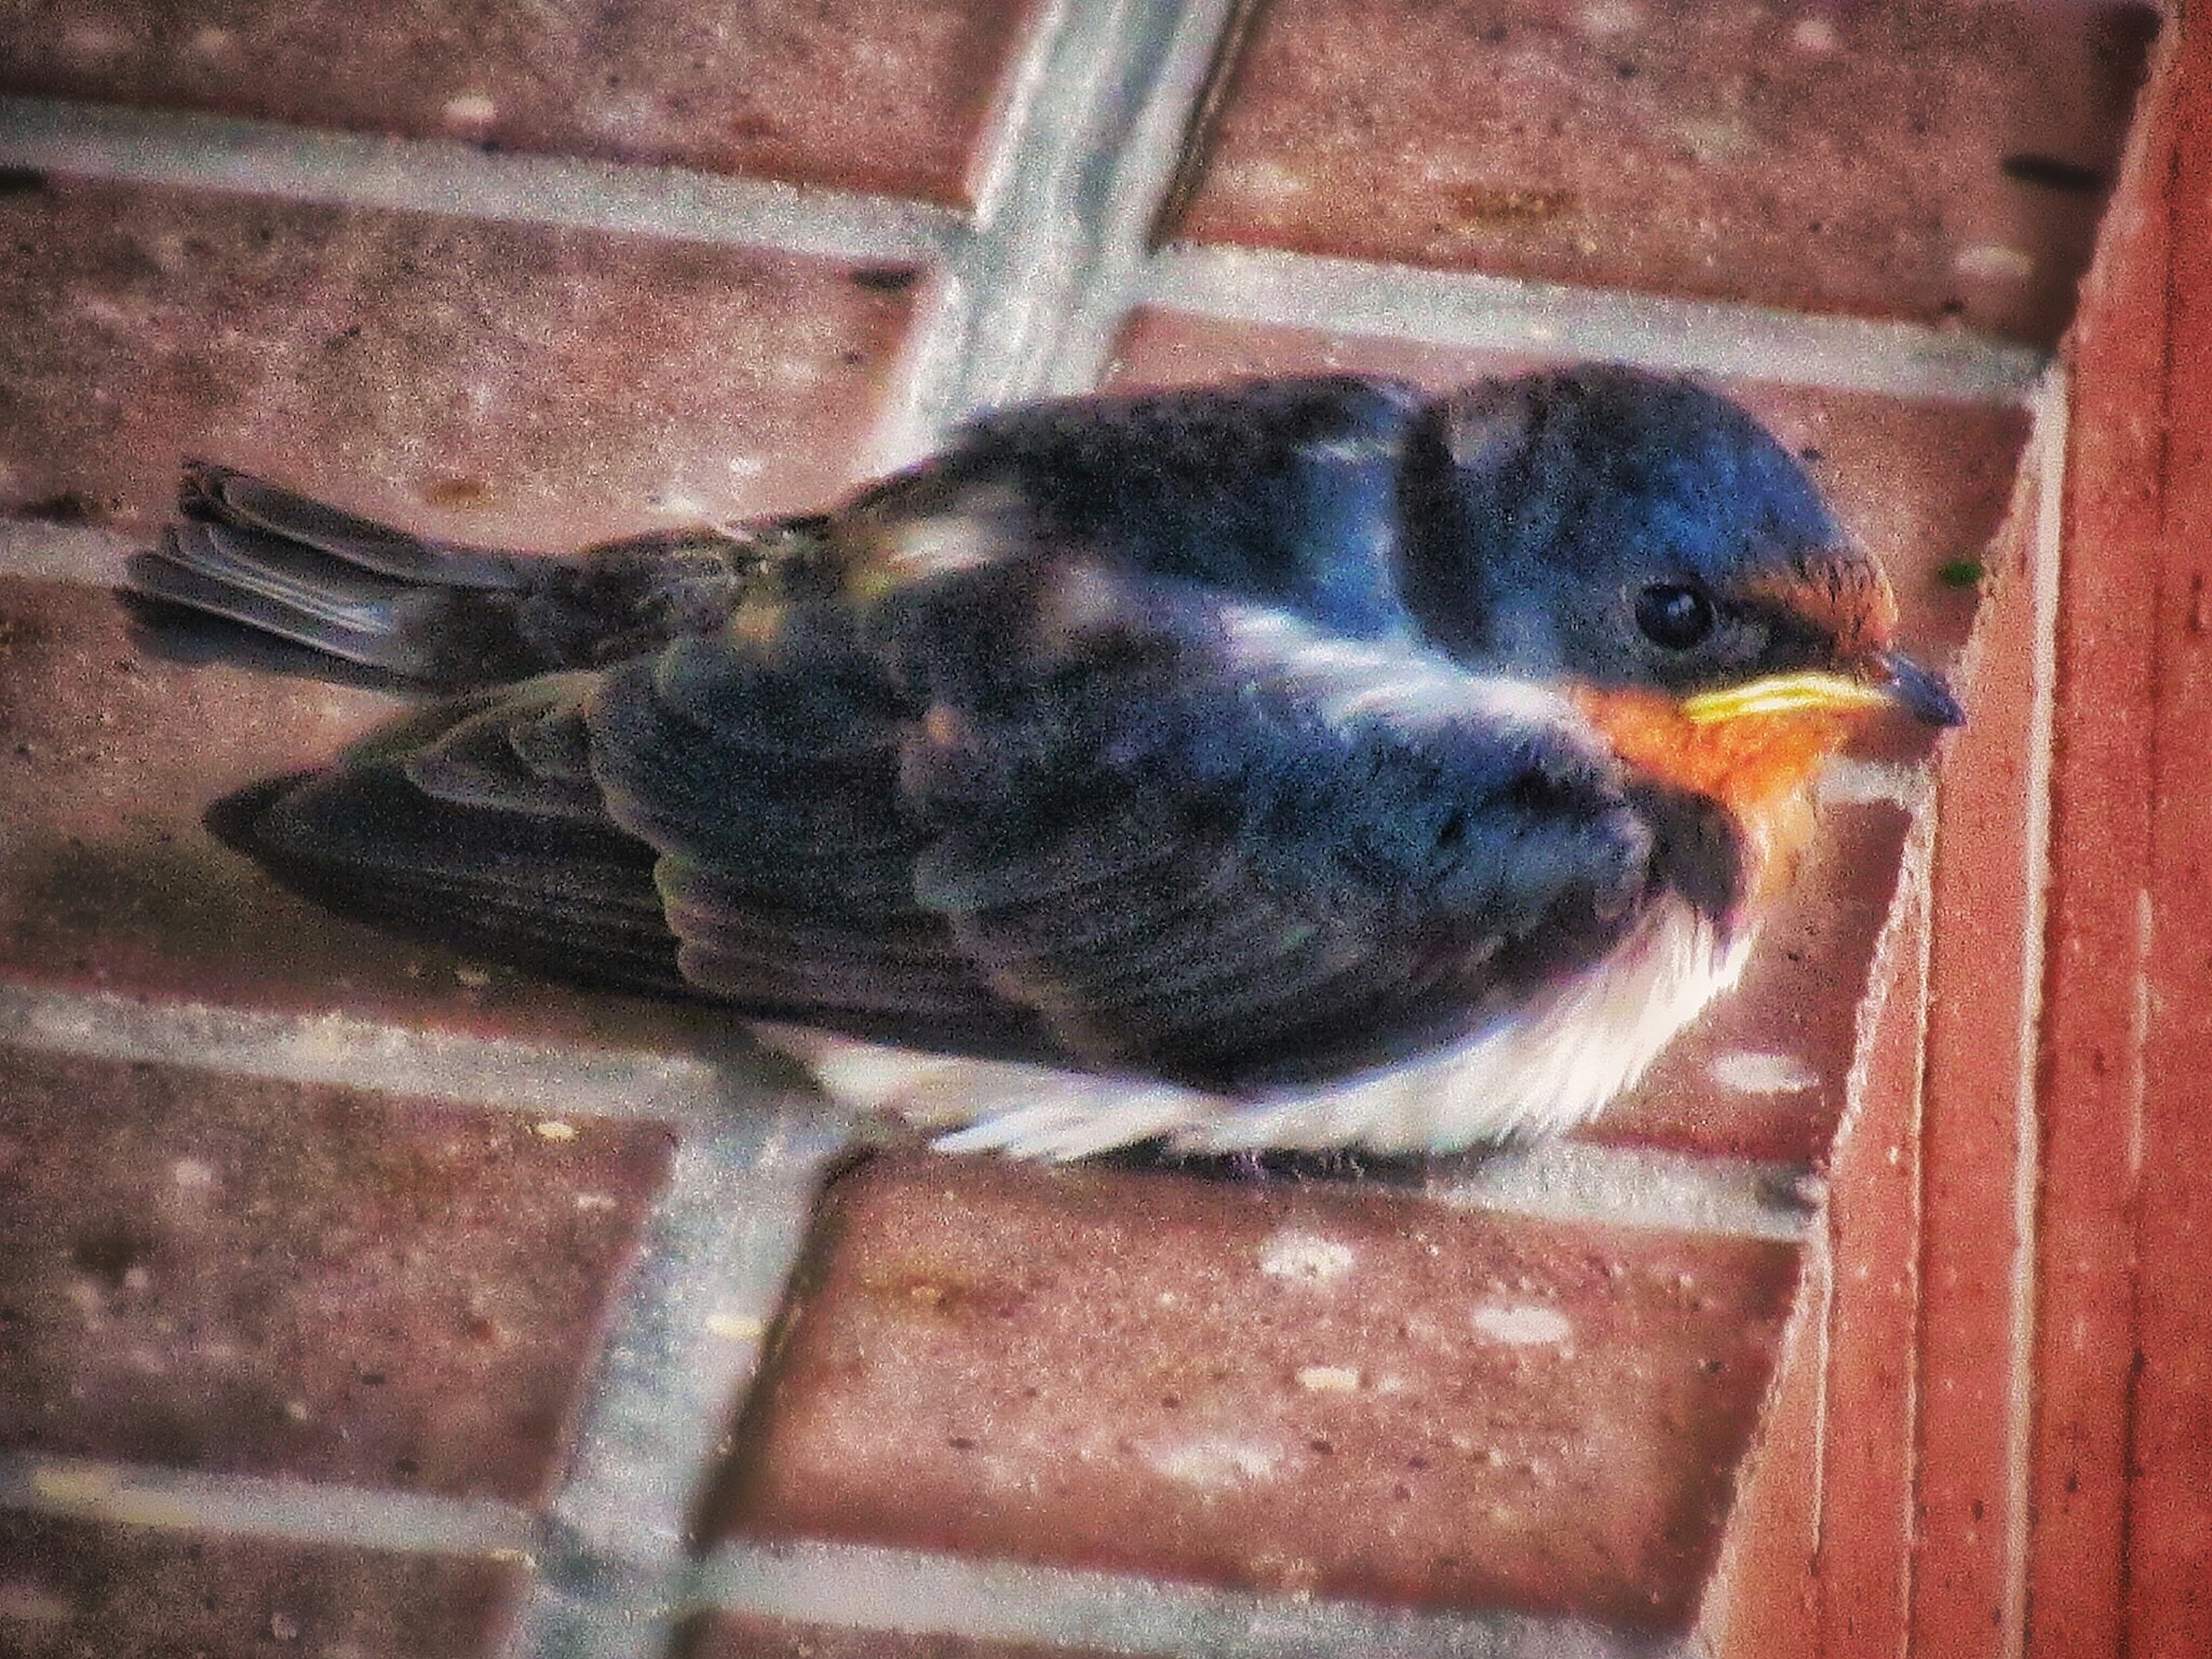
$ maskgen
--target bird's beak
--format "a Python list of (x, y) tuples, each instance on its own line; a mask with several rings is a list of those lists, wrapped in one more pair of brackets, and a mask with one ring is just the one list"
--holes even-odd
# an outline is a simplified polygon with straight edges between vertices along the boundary
[(1923, 724), (1939, 727), (1962, 725), (1966, 714), (1941, 678), (1899, 653), (1884, 652), (1871, 658), (1866, 678), (1817, 671), (1771, 676), (1690, 696), (1681, 705), (1683, 714), (1694, 724), (1711, 724), (1748, 716), (1820, 710), (1838, 713), (1863, 712), (1886, 708), (1899, 708)]

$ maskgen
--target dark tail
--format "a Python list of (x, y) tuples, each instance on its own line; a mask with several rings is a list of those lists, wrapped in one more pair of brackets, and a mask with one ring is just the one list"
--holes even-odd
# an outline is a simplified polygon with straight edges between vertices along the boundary
[(196, 462), (187, 466), (179, 495), (181, 520), (167, 530), (160, 547), (132, 559), (125, 594), (152, 649), (182, 659), (243, 659), (283, 672), (388, 688), (447, 691), (509, 682), (550, 671), (597, 666), (720, 624), (743, 595), (746, 584), (813, 520), (731, 531), (712, 528), (653, 533), (568, 557), (536, 556), (413, 537), (227, 468)]

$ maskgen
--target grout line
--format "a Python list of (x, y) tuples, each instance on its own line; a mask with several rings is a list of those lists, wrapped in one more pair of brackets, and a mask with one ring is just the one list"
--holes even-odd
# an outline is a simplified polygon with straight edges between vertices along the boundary
[(972, 411), (1056, 391), (1086, 390), (1137, 284), (1150, 216), (1176, 173), (1183, 132), (1202, 99), (1216, 44), (1233, 16), (1237, 0), (1054, 0), (1040, 12), (982, 174), (974, 234), (951, 248), (904, 363), (905, 393), (875, 444), (873, 459), (884, 468), (909, 463), (935, 446), (947, 427)]
[(112, 587), (121, 582), (128, 556), (151, 544), (151, 538), (132, 538), (100, 526), (58, 524), (34, 520), (0, 519), (0, 575)]
[(451, 140), (386, 137), (227, 117), (132, 110), (91, 103), (33, 98), (0, 98), (0, 163), (112, 181), (259, 194), (319, 204), (398, 210), (776, 250), (805, 256), (921, 264), (940, 259), (962, 231), (957, 212), (911, 201), (708, 173), (686, 168), (501, 153)]
[(1798, 1194), (1804, 1171), (1796, 1165), (1686, 1155), (1568, 1140), (1485, 1155), (1468, 1171), (1432, 1180), (1426, 1195), (1453, 1208), (1489, 1210), (1536, 1218), (1662, 1229), (1711, 1236), (1802, 1243), (1816, 1211)]
[(2021, 1002), (2017, 1035), (2014, 1209), (2016, 1243), (2011, 1280), (2006, 1554), (2002, 1619), (2002, 1652), (2023, 1653), (2027, 1639), (2034, 1444), (2033, 1366), (2036, 1352), (2041, 1129), (2039, 1090), (2051, 851), (2058, 631), (2071, 385), (2062, 364), (2048, 376), (2037, 407), (2037, 429), (2030, 448), (2038, 469), (2037, 512), (2031, 566), (2033, 633), (2023, 856), (2026, 866)]
[(1873, 761), (1844, 756), (1828, 761), (1816, 784), (1816, 803), (1822, 807), (1835, 805), (1895, 805), (1917, 814), (1927, 808), (1933, 797), (1934, 780), (1930, 764), (1923, 762)]
[(1604, 359), (1645, 367), (1829, 389), (2010, 405), (2027, 403), (2049, 355), (2041, 349), (1981, 336), (1908, 324), (1811, 314), (1744, 304), (1692, 301), (1269, 251), (1177, 245), (1161, 250), (1149, 266), (1139, 299), (1158, 307), (1217, 319), (1419, 341), (1449, 347)]
[(447, 1099), (547, 1115), (696, 1121), (725, 1115), (732, 1097), (762, 1099), (776, 1066), (738, 1051), (721, 1060), (635, 1049), (605, 1049), (533, 1042), (374, 1021), (345, 1013), (270, 1013), (189, 1001), (148, 1001), (110, 992), (76, 992), (0, 981), (0, 1043), (98, 1059), (176, 1065), (290, 1082), (341, 1085)]
[(566, 1479), (538, 1544), (539, 1572), (505, 1649), (515, 1659), (568, 1655), (641, 1659), (664, 1651), (683, 1613), (682, 1591), (690, 1571), (687, 1529), (720, 1462), (808, 1230), (823, 1172), (846, 1144), (835, 1109), (787, 1104), (765, 1119), (736, 1112), (682, 1145), (649, 1227), (645, 1252), (622, 1297), (614, 1329), (594, 1369), (590, 1399)]
[(526, 1510), (496, 1500), (451, 1498), (282, 1477), (214, 1474), (18, 1452), (0, 1452), (0, 1509), (131, 1526), (242, 1534), (317, 1546), (527, 1559), (532, 1539), (532, 1518)]
[(864, 1546), (806, 1542), (725, 1545), (702, 1564), (696, 1578), (701, 1607), (801, 1622), (830, 1621), (852, 1629), (952, 1638), (962, 1642), (1057, 1646), (1143, 1655), (1206, 1655), (1210, 1659), (1395, 1659), (1412, 1653), (1438, 1659), (1648, 1659), (1692, 1653), (1691, 1638), (1635, 1637), (1572, 1617), (1402, 1608), (1303, 1595), (1261, 1595), (1104, 1572), (1040, 1566)]

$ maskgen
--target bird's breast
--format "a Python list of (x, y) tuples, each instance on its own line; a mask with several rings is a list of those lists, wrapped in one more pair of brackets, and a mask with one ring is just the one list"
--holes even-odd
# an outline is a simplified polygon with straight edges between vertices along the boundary
[(1809, 788), (1822, 763), (1841, 746), (1850, 731), (1847, 720), (1831, 709), (1803, 709), (1747, 714), (1723, 720), (1693, 722), (1671, 697), (1646, 691), (1578, 687), (1571, 695), (1625, 765), (1650, 780), (1717, 801), (1729, 812), (1742, 836), (1747, 860), (1746, 890), (1754, 904), (1786, 888), (1814, 824)]

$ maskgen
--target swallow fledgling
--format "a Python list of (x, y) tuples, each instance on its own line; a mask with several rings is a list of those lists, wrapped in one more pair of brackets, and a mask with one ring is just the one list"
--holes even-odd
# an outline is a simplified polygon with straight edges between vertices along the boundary
[(940, 1146), (1064, 1159), (1152, 1139), (1181, 1150), (1443, 1152), (1565, 1131), (1595, 1115), (1735, 977), (1811, 827), (1810, 787), (1823, 761), (1879, 709), (1942, 727), (1962, 718), (1943, 683), (1895, 649), (1896, 602), (1876, 562), (1844, 533), (1796, 459), (1738, 406), (1688, 380), (1590, 367), (1483, 381), (1440, 398), (1385, 379), (1333, 376), (1036, 403), (974, 419), (933, 459), (863, 488), (826, 513), (634, 538), (565, 558), (519, 555), (413, 538), (213, 465), (187, 471), (180, 520), (131, 574), (141, 612), (250, 633), (317, 671), (435, 694), (316, 772), (271, 780), (216, 805), (210, 825), (288, 884), (338, 911), (544, 975), (709, 1003), (782, 1033), (836, 1094), (936, 1127)]

